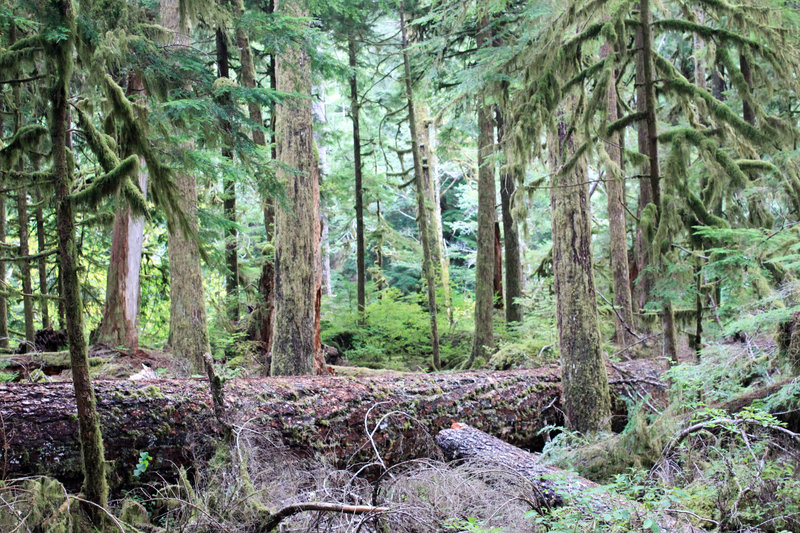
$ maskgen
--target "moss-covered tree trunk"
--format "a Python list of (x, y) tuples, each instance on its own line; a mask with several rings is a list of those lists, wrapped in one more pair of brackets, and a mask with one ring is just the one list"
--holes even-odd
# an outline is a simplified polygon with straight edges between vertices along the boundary
[[(628, 259), (628, 252), (625, 207), (625, 181), (621, 145), (621, 135), (616, 131), (605, 144), (605, 148), (611, 162), (606, 185), (611, 264), (614, 294), (615, 318), (615, 342), (622, 347), (629, 346), (635, 339), (633, 333), (634, 323)], [(607, 91), (606, 108), (607, 120), (611, 124), (618, 119), (618, 109), (616, 79), (616, 73), (612, 72)], [(601, 56), (606, 58), (611, 52), (611, 47), (607, 42), (601, 49)]]
[(29, 240), (29, 231), (28, 208), (27, 189), (23, 187), (17, 193), (17, 208), (19, 231), (19, 254), (21, 258), (19, 262), (20, 277), (23, 295), (23, 307), (25, 334), (25, 341), (22, 346), (24, 352), (34, 349), (35, 324), (34, 319), (34, 302), (31, 271)]
[[(655, 207), (655, 215), (652, 224), (656, 229), (653, 234), (658, 233), (659, 242), (651, 242), (653, 258), (653, 265), (662, 273), (666, 255), (671, 248), (670, 234), (658, 230), (662, 222), (666, 227), (666, 221), (662, 221), (663, 212), (658, 149), (657, 117), (656, 113), (657, 102), (655, 88), (656, 79), (652, 56), (652, 39), (650, 5), (649, 0), (640, 0), (640, 9), (639, 32), (641, 36), (641, 45), (637, 67), (637, 79), (640, 71), (642, 84), (637, 95), (637, 105), (644, 114), (639, 126), (639, 150), (648, 157), (647, 169), (643, 169), (642, 175), (649, 176), (649, 181), (652, 203)], [(677, 336), (672, 299), (669, 294), (661, 294), (659, 298), (661, 303), (663, 338), (663, 355), (672, 361), (677, 362)]]
[[(469, 367), (478, 359), (487, 359), (494, 346), (493, 329), (495, 250), (496, 190), (493, 159), (494, 147), (494, 124), (492, 108), (487, 99), (487, 95), (482, 92), (478, 97), (477, 105), (478, 123), (478, 210), (477, 249), (475, 279), (474, 333), (472, 348), (468, 362)], [(477, 38), (477, 47), (490, 46), (488, 17), (484, 15)]]
[[(236, 182), (232, 176), (223, 176), (223, 210), (225, 218), (228, 224), (225, 230), (225, 261), (227, 270), (225, 278), (226, 282), (227, 308), (229, 320), (235, 324), (239, 319), (239, 297), (238, 293), (239, 281), (238, 246), (238, 231), (236, 227), (237, 218), (236, 207)], [(224, 28), (218, 27), (216, 31), (216, 49), (218, 76), (221, 81), (230, 79), (228, 36)], [(221, 126), (226, 138), (222, 139), (222, 157), (228, 160), (233, 161), (233, 134), (231, 122), (223, 119)], [(232, 106), (232, 99), (226, 95), (221, 101), (222, 106)]]
[[(282, 164), (278, 168), (277, 177), (284, 187), (287, 206), (276, 209), (275, 218), (275, 311), (272, 348), (271, 375), (301, 375), (314, 373), (314, 358), (318, 350), (316, 336), (318, 287), (320, 278), (319, 257), (319, 174), (314, 148), (312, 110), (310, 100), (312, 87), (310, 57), (301, 44), (293, 43), (282, 50), (277, 59), (276, 70), (277, 89), (283, 92), (306, 96), (282, 101), (277, 106), (277, 159)], [(309, 15), (305, 1), (297, 2), (287, 1), (276, 2), (276, 12), (292, 17), (303, 17)], [(289, 173), (286, 168), (296, 169)]]
[[(522, 305), (517, 301), (522, 295), (523, 281), (519, 233), (518, 228), (512, 213), (512, 201), (515, 190), (515, 186), (513, 170), (504, 165), (501, 170), (500, 183), (501, 211), (503, 230), (503, 242), (505, 265), (505, 318), (507, 324), (522, 322)], [(505, 151), (505, 132), (502, 112), (498, 106), (496, 113), (498, 144), (501, 150)]]
[(426, 284), (431, 330), (432, 356), (432, 365), (435, 370), (441, 368), (438, 326), (437, 287), (436, 270), (433, 264), (430, 223), (429, 214), (427, 207), (427, 197), (423, 165), (420, 151), (414, 100), (408, 48), (408, 38), (405, 17), (405, 13), (401, 7), (400, 12), (400, 23), (403, 52), (404, 78), (408, 111), (408, 115), (417, 199), (417, 216), (419, 237), (423, 251), (423, 265), (422, 269)]
[[(203, 355), (210, 351), (205, 298), (198, 245), (179, 227), (175, 227), (169, 232), (168, 249), (170, 268), (170, 321), (168, 345), (173, 353), (190, 364), (197, 370), (203, 370)], [(196, 231), (198, 227), (197, 210), (197, 187), (194, 175), (178, 171), (175, 176), (175, 184), (178, 195), (178, 204), (191, 228)], [(179, 4), (178, 0), (161, 0), (161, 24), (175, 33), (174, 44), (178, 46), (189, 46), (189, 39), (180, 24)]]
[(350, 71), (349, 83), (350, 89), (350, 111), (353, 134), (353, 151), (355, 194), (356, 236), (357, 295), (357, 307), (360, 318), (363, 320), (365, 314), (366, 300), (366, 279), (363, 192), (360, 127), (360, 104), (358, 92), (357, 71), (357, 54), (355, 36), (351, 34), (348, 38), (348, 55)]
[[(47, 257), (40, 257), (38, 261), (38, 270), (40, 301), (41, 324), (43, 329), (47, 329), (51, 327), (48, 298), (47, 265)], [(46, 251), (46, 234), (43, 205), (44, 199), (41, 192), (37, 187), (36, 192), (36, 204), (35, 213), (38, 253)], [(3, 236), (0, 232), (0, 240), (3, 240)], [(0, 279), (3, 279), (1, 271), (0, 273)]]
[[(0, 348), (9, 348), (8, 329), (8, 316), (7, 299), (5, 294), (0, 294)], [(0, 242), (5, 242), (6, 236), (6, 197), (5, 193), (0, 193)], [(1, 260), (5, 257), (5, 248), (0, 246), (0, 280), (5, 280), (6, 276), (6, 262)], [(0, 118), (0, 130), (2, 127), (2, 122)]]
[[(52, 150), (52, 167), (54, 179), (57, 235), (63, 290), (61, 296), (64, 301), (67, 337), (69, 346), (70, 360), (76, 402), (84, 479), (82, 491), (85, 499), (101, 507), (106, 507), (108, 491), (105, 474), (105, 460), (94, 391), (90, 380), (86, 337), (84, 330), (82, 300), (78, 272), (78, 252), (76, 244), (73, 206), (70, 196), (73, 183), (72, 172), (73, 159), (68, 150), (68, 90), (73, 64), (75, 22), (72, 0), (49, 0), (50, 13), (57, 18), (52, 24), (67, 36), (63, 39), (49, 42), (46, 50), (48, 69), (53, 85), (49, 88), (50, 110), (48, 118)], [(98, 521), (102, 519), (102, 512), (92, 505), (86, 505), (86, 511)]]
[(563, 408), (570, 428), (580, 432), (588, 432), (607, 429), (610, 423), (610, 406), (608, 376), (603, 361), (602, 345), (599, 330), (592, 257), (590, 216), (585, 159), (578, 161), (572, 169), (564, 171), (562, 166), (573, 157), (577, 143), (574, 132), (568, 130), (567, 124), (561, 121), (556, 132), (551, 132), (547, 140), (551, 178), (551, 213), (553, 248), (553, 267), (557, 308), (557, 325), (563, 384)]

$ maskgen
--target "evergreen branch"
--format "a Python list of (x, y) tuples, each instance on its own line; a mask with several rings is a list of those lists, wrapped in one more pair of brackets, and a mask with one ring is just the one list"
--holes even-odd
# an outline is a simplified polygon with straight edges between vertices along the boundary
[(127, 202), (134, 214), (145, 217), (149, 219), (149, 213), (146, 200), (143, 193), (137, 184), (129, 177), (122, 186), (121, 191), (121, 195)]
[(94, 126), (89, 116), (77, 105), (72, 106), (77, 112), (79, 124), (86, 136), (90, 148), (97, 158), (101, 166), (105, 172), (111, 172), (119, 163), (119, 159), (114, 149), (115, 147), (113, 138), (97, 130)]
[(729, 30), (713, 28), (702, 24), (685, 20), (675, 19), (660, 19), (662, 20), (653, 21), (652, 26), (655, 28), (684, 33), (694, 33), (706, 40), (716, 39), (719, 43), (734, 43), (740, 46), (746, 46), (758, 51), (761, 55), (772, 62), (777, 60), (776, 53), (758, 42), (738, 34)]
[(610, 137), (616, 133), (627, 128), (628, 126), (645, 118), (646, 113), (642, 112), (638, 112), (636, 113), (630, 114), (615, 121), (607, 125), (604, 132), (604, 136)]

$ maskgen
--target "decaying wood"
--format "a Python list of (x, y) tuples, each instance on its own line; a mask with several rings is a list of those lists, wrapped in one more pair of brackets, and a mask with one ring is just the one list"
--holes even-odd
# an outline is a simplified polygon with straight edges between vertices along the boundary
[[(634, 521), (642, 522), (648, 518), (656, 518), (642, 505), (604, 490), (601, 486), (578, 475), (558, 468), (541, 464), (537, 455), (512, 445), (467, 424), (455, 423), (450, 428), (439, 432), (435, 440), (448, 459), (461, 459), (473, 461), (523, 476), (531, 482), (536, 494), (535, 504), (540, 512), (569, 504), (585, 509), (587, 516), (595, 516), (600, 523), (604, 514), (623, 509), (629, 512)], [(657, 521), (662, 532), (698, 532), (703, 530), (695, 528), (687, 519), (678, 519), (668, 516), (660, 516)]]
[[(560, 405), (560, 371), (556, 366), (542, 369), (440, 374), (398, 374), (362, 377), (280, 377), (230, 380), (225, 385), (228, 418), (240, 441), (251, 440), (254, 446), (283, 447), (303, 456), (324, 455), (342, 467), (376, 460), (367, 432), (373, 433), (374, 444), (386, 465), (437, 451), (432, 433), (460, 419), (518, 446), (532, 449), (542, 446), (541, 429), (547, 425), (564, 423)], [(120, 380), (97, 380), (95, 384), (107, 457), (114, 462), (115, 484), (127, 483), (142, 451), (147, 451), (154, 459), (147, 471), (167, 474), (177, 465), (188, 465), (197, 456), (207, 455), (220, 440), (219, 425), (214, 415), (208, 381), (204, 379), (138, 381)], [(6, 476), (48, 473), (69, 484), (81, 481), (73, 387), (69, 383), (5, 384), (0, 384), (0, 415), (2, 423), (0, 468)], [(644, 376), (657, 375), (658, 361), (636, 360), (634, 374)], [(616, 394), (625, 394), (622, 386), (616, 387)]]

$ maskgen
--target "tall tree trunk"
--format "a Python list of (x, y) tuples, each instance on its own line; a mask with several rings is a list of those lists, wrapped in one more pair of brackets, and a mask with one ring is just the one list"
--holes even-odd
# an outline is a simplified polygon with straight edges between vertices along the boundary
[(400, 23), (403, 55), (405, 90), (408, 106), (408, 117), (412, 148), (412, 152), (417, 198), (417, 211), (419, 235), (423, 250), (423, 273), (427, 286), (427, 292), (431, 329), (432, 351), (432, 367), (437, 370), (441, 368), (438, 326), (438, 316), (436, 290), (437, 284), (432, 254), (430, 222), (426, 205), (426, 188), (418, 136), (408, 49), (408, 41), (404, 10), (400, 8)]
[(357, 79), (357, 55), (355, 37), (351, 34), (348, 38), (348, 52), (350, 72), (350, 110), (353, 132), (353, 152), (355, 187), (356, 241), (357, 287), (357, 309), (361, 320), (365, 319), (366, 293), (365, 285), (366, 281), (364, 219), (362, 172), (360, 129), (360, 106)]
[[(47, 257), (41, 257), (38, 262), (39, 292), (41, 296), (40, 301), (40, 307), (42, 328), (47, 329), (51, 327), (49, 311), (47, 276)], [(39, 253), (46, 251), (46, 233), (43, 208), (43, 204), (44, 200), (41, 192), (37, 187), (36, 192), (36, 201), (35, 216), (37, 232), (37, 244)], [(4, 232), (0, 231), (0, 241), (4, 238)], [(2, 273), (0, 273), (0, 279), (2, 279)]]
[[(30, 256), (29, 247), (29, 224), (27, 208), (28, 204), (26, 187), (18, 189), (17, 204), (19, 247), (19, 255), (22, 259), (18, 261), (23, 297), (23, 308), (25, 335), (25, 340), (21, 345), (24, 353), (34, 349), (34, 337), (35, 331), (30, 260), (26, 257)], [(12, 91), (14, 105), (15, 131), (19, 131), (22, 127), (22, 114), (20, 88), (18, 84), (13, 86)], [(12, 25), (10, 42), (16, 41), (16, 27)], [(18, 169), (24, 172), (24, 162), (21, 156), (18, 163)]]
[[(198, 244), (183, 232), (181, 228), (173, 228), (169, 233), (168, 248), (170, 268), (170, 323), (168, 345), (174, 354), (188, 362), (197, 370), (203, 370), (203, 355), (210, 351), (205, 300)], [(178, 203), (193, 231), (198, 230), (197, 207), (197, 187), (194, 175), (176, 171), (175, 184), (178, 194)], [(181, 46), (189, 46), (189, 39), (181, 27), (178, 0), (161, 0), (161, 24), (175, 33), (174, 44)]]
[[(522, 322), (522, 305), (517, 301), (522, 295), (523, 283), (519, 233), (517, 225), (513, 218), (511, 205), (515, 187), (513, 171), (504, 165), (501, 170), (500, 184), (501, 210), (503, 230), (503, 240), (505, 264), (505, 316), (507, 324)], [(497, 107), (496, 112), (498, 143), (501, 150), (505, 151), (505, 139), (504, 120), (501, 110)]]
[[(644, 113), (644, 117), (639, 126), (640, 151), (648, 157), (647, 171), (643, 171), (643, 175), (649, 175), (652, 202), (657, 210), (654, 223), (656, 229), (661, 223), (663, 211), (662, 207), (658, 150), (655, 81), (654, 67), (652, 57), (652, 42), (650, 6), (650, 0), (640, 0), (640, 20), (638, 37), (641, 33), (641, 46), (637, 71), (641, 70), (642, 85), (636, 99), (643, 96), (641, 105), (637, 100), (637, 105)], [(677, 338), (672, 301), (670, 295), (661, 295), (662, 307), (663, 355), (673, 362), (677, 362)], [(660, 272), (670, 243), (656, 242), (651, 244), (654, 255), (658, 254), (654, 261)], [(662, 235), (662, 240), (670, 237)]]
[[(0, 348), (9, 348), (8, 316), (7, 299), (5, 295), (0, 294)], [(6, 234), (6, 197), (5, 193), (0, 193), (0, 240), (5, 244)], [(0, 260), (0, 283), (5, 283), (6, 277), (6, 262)], [(4, 259), (5, 253), (3, 246), (0, 250), (0, 259)], [(0, 122), (1, 127), (3, 122)]]
[[(234, 324), (238, 322), (239, 318), (238, 285), (239, 272), (238, 259), (238, 232), (236, 228), (236, 184), (234, 178), (225, 175), (223, 187), (223, 211), (228, 224), (225, 234), (226, 280), (227, 308), (229, 320)], [(225, 30), (219, 26), (215, 33), (218, 74), (219, 79), (230, 79), (228, 40)], [(222, 129), (226, 137), (222, 142), (222, 156), (230, 161), (233, 161), (233, 135), (231, 123), (227, 120), (222, 120)], [(230, 96), (225, 96), (220, 103), (225, 106), (233, 106)]]
[(425, 203), (430, 236), (431, 259), (435, 278), (440, 284), (443, 300), (449, 320), (452, 325), (453, 317), (449, 281), (449, 270), (446, 257), (442, 229), (440, 194), (435, 151), (435, 127), (429, 115), (429, 110), (425, 103), (420, 104), (416, 102), (415, 110), (417, 125), (418, 144), (422, 166), (426, 198)]
[[(277, 104), (277, 155), (280, 162), (277, 173), (279, 181), (284, 184), (287, 203), (292, 207), (277, 209), (275, 215), (275, 308), (271, 368), (271, 375), (301, 375), (314, 373), (315, 357), (319, 349), (316, 338), (317, 324), (317, 306), (320, 281), (319, 254), (319, 190), (317, 161), (314, 153), (312, 109), (309, 101), (295, 99)], [(294, 43), (285, 48), (277, 59), (276, 70), (277, 90), (311, 97), (311, 68), (308, 53), (301, 45)], [(291, 17), (303, 17), (309, 15), (306, 2), (276, 1), (276, 11)], [(286, 172), (286, 167), (296, 169), (295, 173)]]
[[(470, 367), (477, 359), (487, 359), (494, 346), (493, 333), (494, 276), (495, 260), (496, 189), (492, 157), (494, 150), (494, 125), (492, 109), (486, 98), (487, 94), (481, 93), (478, 97), (477, 107), (478, 121), (478, 207), (477, 250), (475, 277), (474, 333), (472, 349), (466, 366)], [(481, 22), (481, 29), (477, 36), (478, 49), (489, 45), (489, 32), (488, 17), (484, 16)]]
[(33, 295), (30, 259), (26, 258), (30, 255), (29, 242), (29, 230), (27, 190), (22, 188), (18, 191), (17, 200), (17, 208), (19, 228), (19, 238), (20, 242), (19, 253), (22, 258), (19, 262), (20, 273), (23, 296), (23, 307), (25, 331), (25, 341), (22, 345), (24, 353), (34, 349), (34, 337), (35, 333)]
[[(625, 347), (633, 343), (635, 338), (633, 334), (634, 323), (628, 259), (627, 233), (625, 211), (625, 182), (621, 144), (621, 135), (617, 131), (604, 145), (614, 168), (609, 169), (606, 184), (611, 263), (614, 293), (615, 319), (615, 340), (618, 346)], [(607, 119), (610, 124), (618, 119), (618, 106), (616, 90), (616, 73), (612, 72), (607, 93)], [(601, 49), (601, 57), (607, 57), (611, 52), (611, 44), (605, 43)]]
[(503, 287), (502, 242), (500, 224), (495, 215), (494, 230), (494, 267), (493, 286), (494, 308), (500, 310), (504, 309)]
[[(260, 299), (250, 317), (250, 323), (248, 327), (251, 339), (261, 343), (264, 353), (270, 352), (273, 325), (274, 295), (274, 266), (271, 253), (264, 254), (261, 274), (259, 278), (258, 289)], [(240, 58), (240, 82), (243, 87), (256, 88), (256, 73), (252, 49), (248, 35), (241, 26), (237, 24), (236, 31), (236, 40)], [(273, 232), (272, 199), (264, 199), (264, 213), (265, 229), (267, 241), (271, 241)], [(247, 106), (250, 120), (259, 126), (263, 125), (263, 115), (261, 107), (257, 102), (250, 101)], [(254, 144), (261, 146), (266, 146), (266, 135), (260, 128), (254, 128), (252, 134)], [(234, 6), (238, 17), (242, 17), (245, 13), (244, 0), (234, 0)], [(274, 70), (270, 70), (270, 88), (275, 89), (274, 78)], [(269, 364), (265, 362), (263, 369), (264, 373), (269, 373)], [(269, 14), (275, 7), (270, 2)], [(271, 57), (271, 66), (275, 59)], [(272, 154), (274, 160), (274, 146)]]
[(565, 122), (560, 121), (557, 132), (551, 132), (548, 141), (549, 160), (551, 176), (551, 213), (553, 244), (552, 258), (557, 308), (557, 323), (562, 374), (564, 411), (570, 428), (584, 433), (608, 428), (610, 423), (610, 406), (608, 376), (604, 365), (597, 310), (591, 240), (590, 215), (586, 182), (586, 162), (582, 160), (570, 172), (562, 173), (564, 162), (572, 159), (577, 141)]
[[(51, 103), (48, 121), (51, 139), (58, 243), (63, 291), (60, 296), (64, 302), (67, 334), (78, 421), (84, 479), (82, 490), (85, 499), (101, 507), (106, 507), (108, 491), (106, 480), (104, 451), (94, 392), (89, 375), (88, 350), (84, 329), (82, 301), (78, 273), (78, 252), (76, 244), (73, 207), (70, 197), (73, 181), (67, 150), (68, 146), (68, 90), (73, 64), (75, 22), (72, 0), (50, 0), (53, 11), (60, 19), (55, 24), (60, 28), (68, 28), (67, 37), (49, 46), (48, 68), (54, 82), (49, 91)], [(98, 523), (102, 520), (102, 513), (91, 505), (85, 508)]]
[[(128, 205), (123, 205), (117, 211), (112, 232), (112, 245), (106, 284), (106, 299), (102, 318), (94, 337), (93, 341), (115, 347), (121, 346), (131, 350), (138, 348), (138, 333), (137, 328), (140, 291), (140, 273), (144, 241), (145, 217), (134, 214)], [(128, 77), (127, 95), (144, 95), (144, 88), (141, 76), (133, 74)], [(146, 198), (149, 174), (144, 167), (144, 159), (140, 157), (140, 169), (138, 175), (138, 184)]]

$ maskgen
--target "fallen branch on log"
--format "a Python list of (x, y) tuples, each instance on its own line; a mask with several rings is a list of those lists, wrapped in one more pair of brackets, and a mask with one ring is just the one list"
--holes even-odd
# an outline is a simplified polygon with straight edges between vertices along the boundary
[[(476, 427), (523, 448), (536, 449), (543, 445), (542, 427), (564, 424), (560, 405), (560, 370), (556, 367), (528, 370), (393, 375), (386, 377), (284, 377), (230, 380), (224, 390), (229, 422), (239, 438), (250, 440), (254, 446), (286, 448), (305, 457), (323, 455), (340, 467), (362, 465), (376, 458), (367, 434), (372, 433), (372, 441), (386, 465), (438, 451), (431, 436), (438, 428), (447, 427), (455, 420), (465, 420)], [(207, 379), (141, 381), (99, 380), (95, 385), (107, 459), (113, 462), (114, 486), (129, 484), (141, 451), (147, 451), (153, 458), (146, 476), (156, 472), (167, 475), (177, 465), (190, 465), (195, 458), (207, 456), (221, 440)], [(0, 384), (0, 468), (4, 477), (49, 473), (74, 488), (82, 481), (73, 389), (70, 383), (5, 384)], [(661, 361), (631, 361), (633, 375), (657, 376)], [(617, 397), (626, 393), (621, 386), (611, 386)]]
[[(627, 511), (633, 523), (642, 524), (648, 519), (654, 519), (643, 505), (607, 491), (597, 484), (573, 473), (540, 463), (537, 456), (463, 423), (454, 423), (451, 428), (440, 431), (436, 438), (437, 443), (448, 459), (462, 459), (505, 470), (523, 477), (531, 481), (537, 493), (537, 501), (533, 503), (539, 513), (544, 513), (565, 505), (576, 506), (586, 517), (594, 517), (595, 523), (602, 530), (603, 517), (620, 510)], [(662, 532), (702, 532), (687, 520), (661, 515), (655, 519)]]

